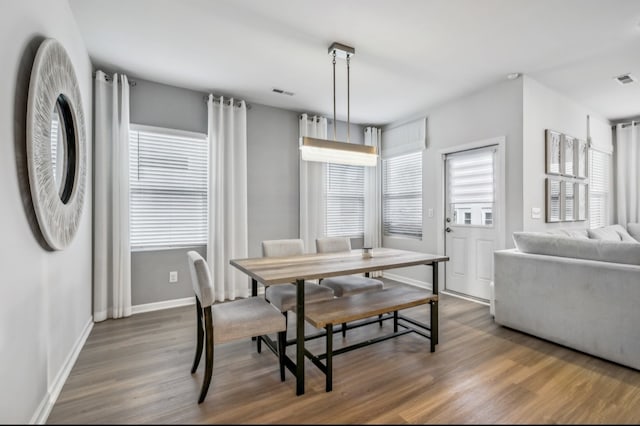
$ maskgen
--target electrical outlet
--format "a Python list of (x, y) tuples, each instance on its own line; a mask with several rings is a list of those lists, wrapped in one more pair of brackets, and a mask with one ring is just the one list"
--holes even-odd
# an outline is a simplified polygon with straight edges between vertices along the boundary
[(176, 271), (170, 271), (169, 278), (169, 282), (172, 283), (176, 283), (178, 280), (178, 272)]

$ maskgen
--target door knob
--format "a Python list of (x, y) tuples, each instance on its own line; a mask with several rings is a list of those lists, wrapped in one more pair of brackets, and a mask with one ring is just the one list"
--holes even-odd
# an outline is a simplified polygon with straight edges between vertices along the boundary
[(446, 222), (449, 222), (447, 223), (451, 222), (451, 218), (449, 217), (447, 217), (446, 220)]
[(447, 232), (452, 232), (451, 228), (449, 227), (448, 227), (444, 230)]

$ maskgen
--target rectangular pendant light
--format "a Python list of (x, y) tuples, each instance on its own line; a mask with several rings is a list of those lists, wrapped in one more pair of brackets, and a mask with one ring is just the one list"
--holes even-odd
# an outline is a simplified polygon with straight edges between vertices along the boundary
[[(340, 43), (334, 42), (329, 48), (328, 53), (332, 56), (333, 72), (333, 104), (334, 134), (333, 141), (325, 139), (320, 139), (306, 136), (300, 138), (300, 147), (302, 160), (309, 161), (364, 166), (377, 166), (377, 162), (378, 156), (376, 147), (350, 143), (350, 83), (350, 58), (356, 53), (354, 48)], [(336, 57), (346, 59), (347, 67), (347, 142), (342, 142), (336, 141), (336, 118), (335, 71)]]
[(300, 148), (303, 160), (308, 161), (312, 161), (343, 164), (365, 166), (376, 166), (378, 157), (376, 147), (328, 140), (309, 137), (302, 137), (300, 141)]

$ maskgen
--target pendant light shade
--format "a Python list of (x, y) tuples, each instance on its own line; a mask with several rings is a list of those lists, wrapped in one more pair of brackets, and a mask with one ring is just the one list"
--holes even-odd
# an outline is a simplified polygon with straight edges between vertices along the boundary
[[(350, 97), (349, 93), (350, 61), (351, 57), (355, 54), (355, 49), (349, 46), (334, 42), (329, 48), (329, 53), (332, 57), (333, 69), (333, 105), (334, 117), (333, 122), (334, 136), (334, 140), (321, 139), (309, 137), (304, 137), (300, 138), (300, 147), (302, 160), (342, 164), (365, 166), (377, 166), (377, 147), (355, 144), (350, 143)], [(336, 111), (335, 80), (335, 72), (336, 56), (345, 59), (347, 64), (347, 142), (336, 141)]]
[(355, 144), (308, 137), (302, 137), (300, 147), (303, 160), (342, 164), (366, 166), (376, 166), (377, 162), (377, 155), (376, 148), (372, 146)]

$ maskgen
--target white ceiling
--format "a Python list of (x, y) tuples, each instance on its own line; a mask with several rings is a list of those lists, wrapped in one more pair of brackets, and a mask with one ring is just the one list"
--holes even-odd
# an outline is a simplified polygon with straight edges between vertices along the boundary
[[(381, 125), (426, 111), (433, 106), (504, 79), (508, 73), (521, 72), (589, 107), (611, 120), (640, 115), (640, 81), (623, 87), (611, 77), (630, 72), (640, 79), (640, 1), (634, 0), (311, 0), (69, 0), (95, 66), (125, 72), (131, 76), (197, 90), (241, 97), (246, 101), (332, 116), (332, 74), (328, 46), (335, 41), (355, 47), (356, 53), (351, 62), (351, 122)], [(337, 99), (338, 119), (346, 119), (346, 65), (343, 59), (337, 62)], [(296, 93), (292, 97), (271, 92), (275, 87)]]

